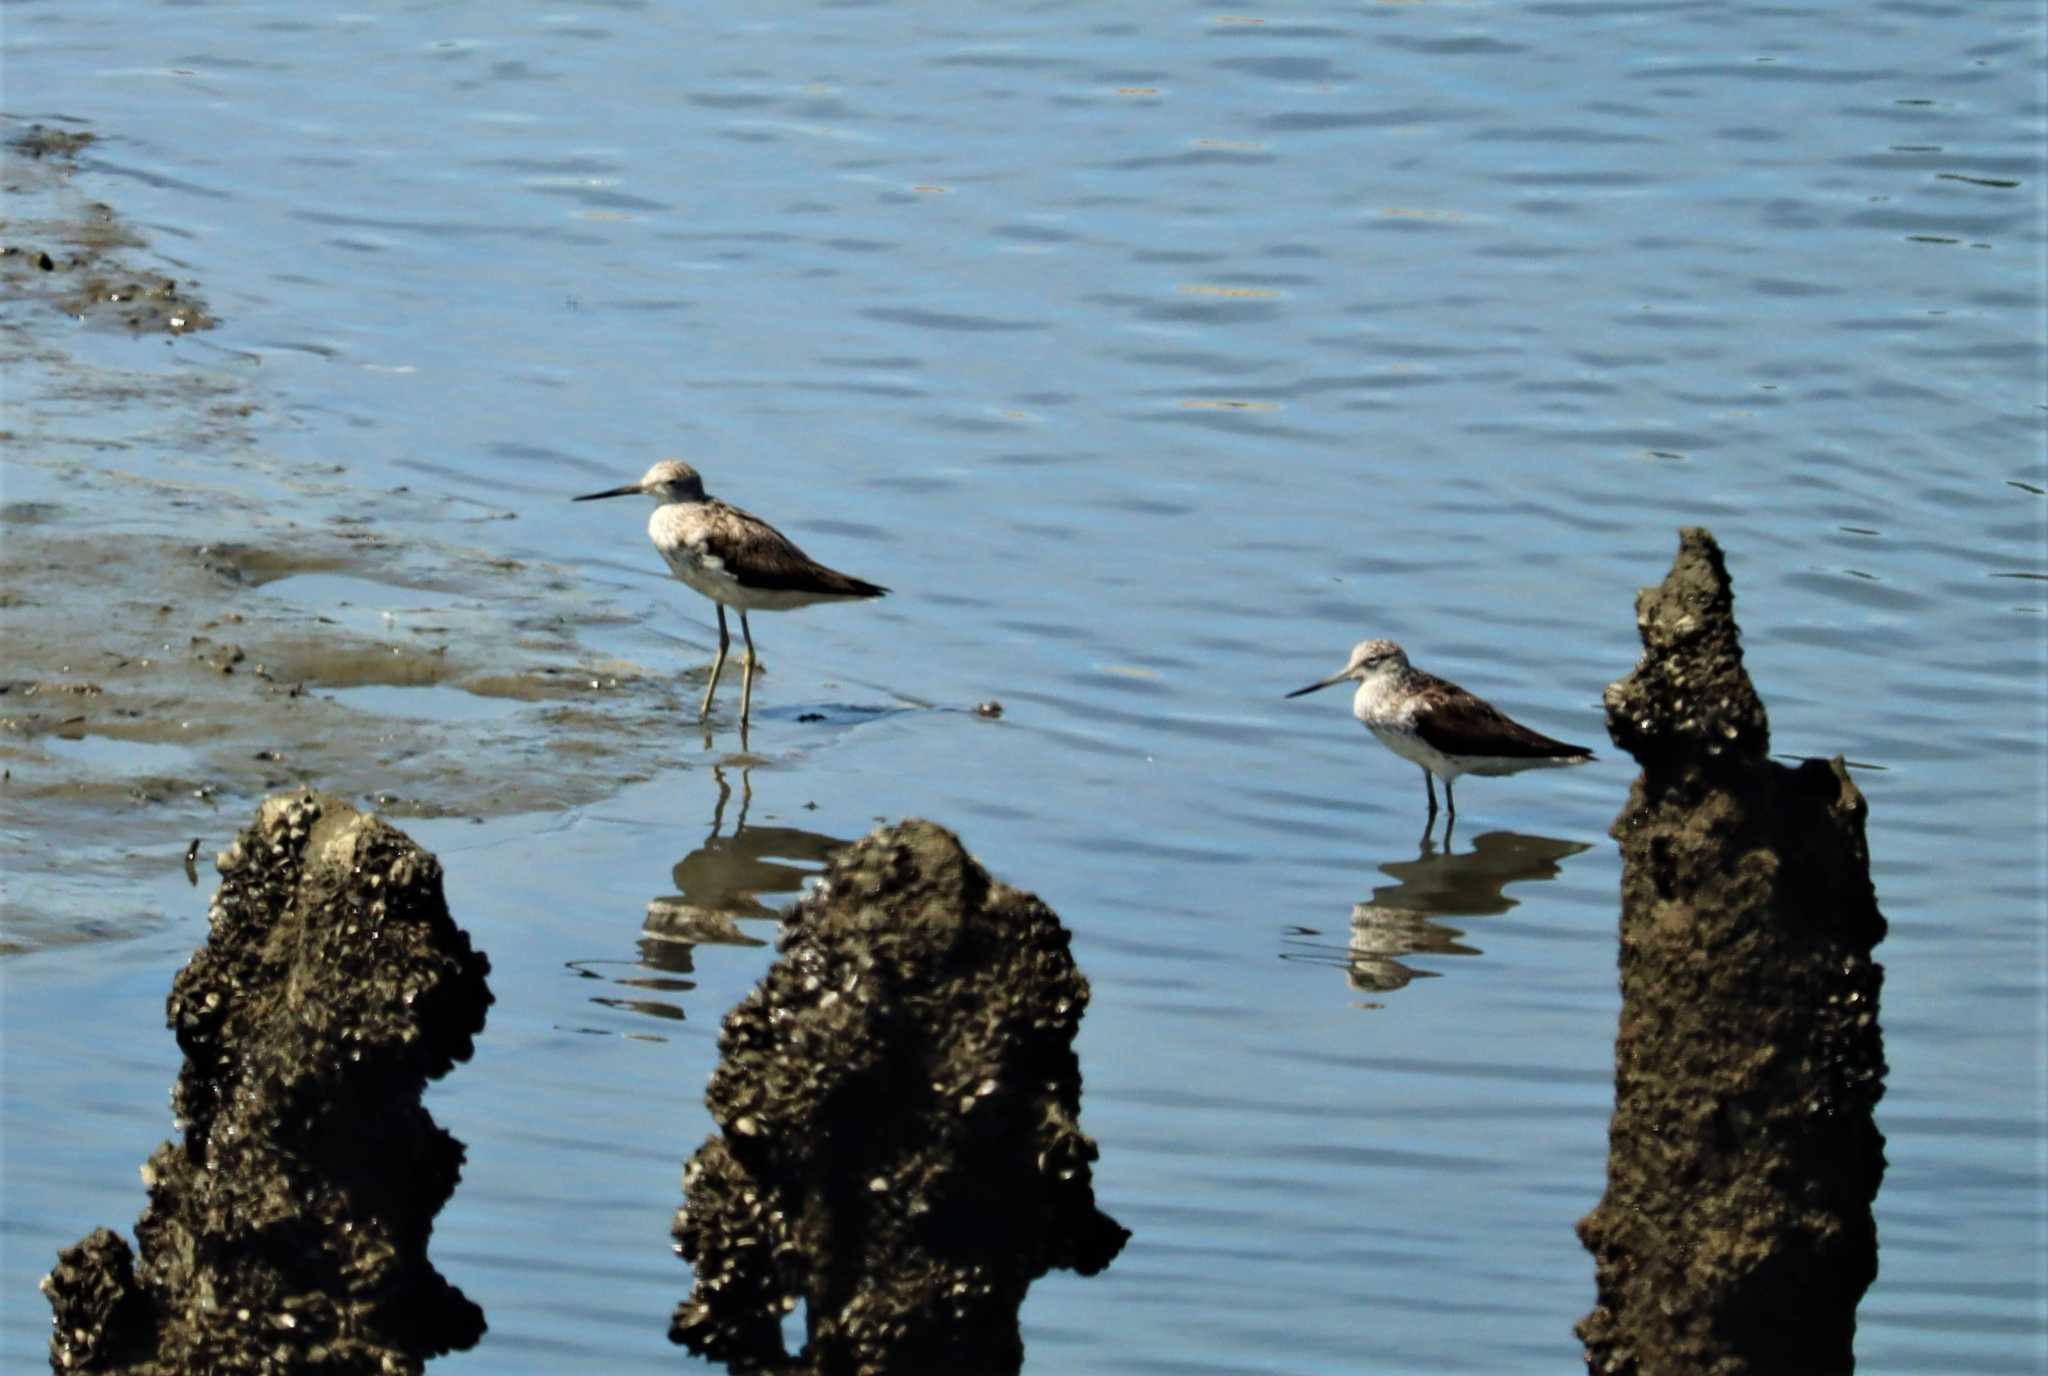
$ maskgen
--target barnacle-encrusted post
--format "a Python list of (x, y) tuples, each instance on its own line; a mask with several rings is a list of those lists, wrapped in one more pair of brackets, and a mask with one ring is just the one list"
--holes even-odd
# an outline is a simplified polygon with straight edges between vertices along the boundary
[(1621, 844), (1620, 1011), (1607, 1191), (1578, 1229), (1596, 1261), (1597, 1307), (1578, 1324), (1589, 1370), (1602, 1376), (1850, 1372), (1857, 1305), (1877, 1270), (1874, 1199), (1886, 1164), (1873, 1113), (1886, 1072), (1877, 1013), (1882, 971), (1870, 954), (1885, 932), (1868, 871), (1864, 800), (1839, 757), (1789, 766), (1770, 760), (1767, 716), (1744, 667), (1722, 551), (1704, 530), (1685, 529), (1670, 575), (1637, 598), (1643, 660), (1605, 695), (1610, 736), (1643, 766), (1612, 832)]
[[(732, 1365), (825, 1373), (1016, 1372), (1023, 1356), (1016, 1315), (1029, 1283), (1055, 1266), (1092, 1274), (1111, 1262), (1129, 1234), (1095, 1206), (1091, 1173), (1097, 1147), (1077, 1126), (1082, 1076), (1071, 1044), (1089, 996), (1060, 921), (1039, 899), (993, 881), (946, 829), (914, 820), (879, 831), (834, 856), (823, 881), (787, 915), (777, 963), (727, 1018), (706, 1100), (720, 1129), (690, 1159), (674, 1237), (696, 1277), (670, 1328), (673, 1339)], [(784, 1354), (779, 1321), (803, 1302), (810, 1341), (794, 1363)]]
[(436, 1353), (473, 1345), (485, 1330), (482, 1312), (438, 1274), (425, 1255), (434, 1218), (458, 1180), (464, 1150), (421, 1106), (423, 1087), (469, 1056), (489, 1003), (486, 961), (447, 913), (438, 861), (397, 830), (329, 796), (304, 793), (267, 799), (254, 823), (217, 861), (224, 879), (211, 906), (209, 939), (174, 980), (167, 1017), (185, 1057), (172, 1097), (181, 1140), (162, 1144), (142, 1169), (150, 1200), (136, 1227), (137, 1251), (104, 1227), (62, 1253), (43, 1286), (54, 1308), (53, 1370), (145, 1374), (309, 1371), (415, 1373)]

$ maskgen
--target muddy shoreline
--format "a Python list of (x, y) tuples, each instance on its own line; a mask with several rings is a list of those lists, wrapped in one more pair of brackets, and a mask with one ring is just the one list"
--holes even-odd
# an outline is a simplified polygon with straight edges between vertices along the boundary
[(589, 803), (646, 774), (645, 731), (674, 729), (687, 678), (600, 653), (579, 634), (621, 619), (575, 570), (505, 558), (449, 539), (450, 526), (514, 519), (427, 493), (352, 486), (343, 452), (314, 468), (267, 453), (262, 428), (274, 401), (260, 375), (180, 352), (179, 336), (213, 323), (184, 267), (154, 254), (141, 231), (78, 189), (78, 162), (92, 131), (1, 124), (9, 213), (1, 228), (0, 345), (11, 402), (0, 438), (0, 622), (8, 647), (0, 695), (0, 865), (14, 882), (0, 901), (0, 953), (133, 931), (157, 917), (108, 913), (95, 885), (64, 876), (175, 872), (195, 836), (210, 855), (257, 798), (284, 787), (314, 786), (394, 816), (501, 815)]

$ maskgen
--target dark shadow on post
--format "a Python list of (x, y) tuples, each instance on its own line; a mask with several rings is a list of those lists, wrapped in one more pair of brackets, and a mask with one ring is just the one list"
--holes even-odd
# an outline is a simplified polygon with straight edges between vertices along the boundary
[(1723, 555), (1707, 532), (1689, 527), (1665, 582), (1638, 595), (1637, 612), (1645, 653), (1634, 672), (1605, 693), (1609, 734), (1643, 766), (1613, 831), (1623, 853), (1620, 969), (1622, 996), (1607, 1191), (1578, 1231), (1596, 1261), (1598, 1304), (1578, 1325), (1590, 1373), (1785, 1373), (1852, 1372), (1856, 1308), (1878, 1266), (1872, 1205), (1886, 1164), (1873, 1114), (1886, 1073), (1877, 1005), (1883, 970), (1869, 956), (1886, 931), (1869, 878), (1864, 801), (1839, 758), (1789, 767), (1769, 760), (1767, 715), (1744, 669)]
[(482, 1312), (435, 1271), (425, 1253), (434, 1217), (456, 1185), (465, 1151), (420, 1105), (424, 1086), (470, 1056), (488, 1004), (487, 963), (446, 911), (439, 862), (395, 829), (328, 796), (273, 796), (219, 864), (224, 877), (210, 912), (211, 936), (174, 980), (167, 1017), (185, 1057), (172, 1100), (183, 1141), (161, 1145), (142, 1169), (150, 1200), (135, 1229), (140, 1255), (105, 1227), (65, 1251), (43, 1285), (55, 1312), (50, 1361), (55, 1371), (158, 1373), (305, 1371), (418, 1373), (429, 1356), (474, 1345), (485, 1329)]
[[(706, 1103), (721, 1129), (690, 1158), (674, 1233), (695, 1285), (672, 1319), (671, 1339), (736, 1368), (827, 1373), (1015, 1373), (1023, 1360), (1017, 1312), (1030, 1282), (1056, 1266), (1093, 1275), (1117, 1256), (1129, 1233), (1095, 1207), (1091, 1166), (1097, 1148), (1077, 1126), (1082, 1076), (1071, 1045), (1089, 996), (1060, 920), (1037, 898), (993, 881), (946, 829), (914, 820), (879, 831), (834, 856), (823, 881), (788, 913), (776, 964), (725, 1020)], [(809, 1342), (794, 1360), (785, 1353), (780, 1322), (803, 1302)]]

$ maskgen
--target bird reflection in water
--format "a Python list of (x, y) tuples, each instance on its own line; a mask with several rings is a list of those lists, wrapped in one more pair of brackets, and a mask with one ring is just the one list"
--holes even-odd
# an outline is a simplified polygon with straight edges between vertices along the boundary
[(1436, 919), (1496, 916), (1518, 905), (1504, 891), (1509, 884), (1555, 878), (1564, 859), (1589, 848), (1586, 842), (1494, 831), (1477, 837), (1467, 852), (1439, 851), (1426, 835), (1415, 860), (1388, 862), (1378, 868), (1397, 882), (1375, 888), (1370, 898), (1353, 905), (1348, 945), (1341, 949), (1311, 940), (1321, 934), (1313, 928), (1295, 928), (1290, 938), (1295, 948), (1282, 958), (1344, 966), (1350, 987), (1364, 993), (1387, 992), (1441, 972), (1407, 965), (1403, 956), (1476, 956), (1480, 949), (1463, 943), (1464, 931)]
[[(752, 799), (750, 769), (741, 768), (737, 814), (731, 833), (725, 835), (725, 820), (734, 791), (722, 765), (711, 770), (718, 792), (710, 830), (703, 843), (676, 862), (671, 873), (678, 892), (650, 899), (637, 945), (639, 957), (633, 973), (610, 977), (615, 984), (638, 991), (681, 993), (696, 988), (694, 952), (699, 945), (761, 947), (772, 939), (780, 908), (763, 901), (763, 894), (794, 899), (807, 879), (822, 872), (826, 857), (847, 843), (841, 839), (788, 826), (750, 826), (746, 818)], [(672, 1021), (685, 1017), (681, 1004), (640, 994), (633, 996), (594, 996), (594, 1003)], [(589, 978), (606, 978), (593, 967), (624, 962), (577, 961), (570, 967)], [(760, 935), (750, 934), (745, 927), (761, 925)]]

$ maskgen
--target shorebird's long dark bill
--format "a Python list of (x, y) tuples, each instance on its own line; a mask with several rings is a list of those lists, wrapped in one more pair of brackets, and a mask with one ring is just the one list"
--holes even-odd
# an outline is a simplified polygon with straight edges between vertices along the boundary
[(1284, 695), (1288, 698), (1299, 697), (1332, 685), (1345, 679), (1345, 673), (1341, 671), (1325, 679)]
[(629, 495), (640, 495), (643, 491), (641, 484), (632, 484), (604, 491), (573, 497), (573, 501), (585, 501)]

